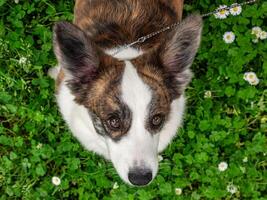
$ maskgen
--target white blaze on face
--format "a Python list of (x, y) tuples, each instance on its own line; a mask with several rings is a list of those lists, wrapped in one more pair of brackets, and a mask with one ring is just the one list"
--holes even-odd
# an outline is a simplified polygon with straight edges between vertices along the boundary
[(153, 135), (146, 130), (145, 126), (148, 115), (149, 109), (149, 105), (152, 98), (152, 93), (148, 85), (146, 85), (138, 75), (136, 70), (130, 61), (125, 61), (125, 70), (123, 76), (121, 85), (122, 97), (123, 102), (130, 108), (132, 116), (131, 126), (127, 134), (120, 139), (120, 140), (116, 142), (110, 139), (107, 140), (111, 160), (117, 171), (122, 178), (125, 182), (130, 183), (128, 179), (128, 173), (131, 168), (138, 167), (144, 167), (150, 169), (152, 172), (152, 176), (155, 177), (158, 167), (157, 154), (159, 135)]

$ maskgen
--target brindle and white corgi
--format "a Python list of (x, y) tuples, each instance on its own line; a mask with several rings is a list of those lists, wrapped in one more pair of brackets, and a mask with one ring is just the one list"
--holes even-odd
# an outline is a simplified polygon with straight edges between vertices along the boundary
[(197, 15), (190, 16), (185, 19), (174, 29), (160, 34), (148, 40), (144, 43), (124, 50), (116, 55), (112, 56), (117, 49), (126, 44), (130, 43), (140, 37), (161, 29), (181, 19), (183, 0), (76, 0), (74, 23), (58, 22), (54, 28), (54, 50), (60, 66), (49, 71), (56, 79), (56, 97), (61, 112), (73, 134), (87, 150), (93, 151), (111, 161), (121, 178), (130, 185), (145, 185), (151, 182), (158, 172), (158, 161), (157, 156), (159, 152), (163, 151), (175, 135), (178, 128), (181, 124), (185, 105), (184, 91), (191, 78), (191, 73), (189, 68), (192, 63), (199, 46), (202, 26), (202, 18)]

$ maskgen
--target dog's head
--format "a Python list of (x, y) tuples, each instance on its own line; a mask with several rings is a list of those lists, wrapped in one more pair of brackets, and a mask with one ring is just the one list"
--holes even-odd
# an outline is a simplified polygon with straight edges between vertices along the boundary
[(131, 60), (120, 60), (107, 55), (98, 48), (83, 31), (74, 25), (66, 22), (59, 22), (54, 29), (54, 47), (57, 58), (67, 77), (68, 86), (75, 97), (75, 101), (86, 108), (95, 128), (95, 131), (105, 139), (111, 160), (117, 171), (124, 181), (133, 185), (147, 185), (155, 176), (158, 169), (157, 153), (164, 149), (173, 137), (180, 123), (184, 107), (183, 92), (191, 77), (189, 68), (193, 60), (199, 45), (202, 25), (201, 16), (191, 16), (184, 20), (178, 27), (166, 34), (160, 47), (152, 49)]

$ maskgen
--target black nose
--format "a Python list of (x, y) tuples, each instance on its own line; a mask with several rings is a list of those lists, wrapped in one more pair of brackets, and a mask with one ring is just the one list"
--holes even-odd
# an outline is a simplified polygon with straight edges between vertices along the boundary
[(134, 185), (139, 186), (147, 185), (152, 179), (152, 171), (150, 169), (142, 168), (134, 168), (130, 170), (128, 174), (128, 178), (130, 182)]

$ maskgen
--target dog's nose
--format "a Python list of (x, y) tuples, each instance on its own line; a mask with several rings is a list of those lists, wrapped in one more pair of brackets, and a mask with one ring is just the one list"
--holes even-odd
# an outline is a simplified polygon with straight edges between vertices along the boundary
[(130, 182), (134, 185), (139, 186), (143, 186), (148, 184), (152, 179), (152, 171), (150, 169), (142, 168), (134, 168), (130, 170), (128, 174), (128, 178)]

